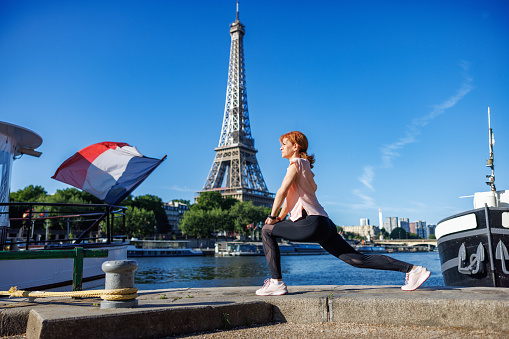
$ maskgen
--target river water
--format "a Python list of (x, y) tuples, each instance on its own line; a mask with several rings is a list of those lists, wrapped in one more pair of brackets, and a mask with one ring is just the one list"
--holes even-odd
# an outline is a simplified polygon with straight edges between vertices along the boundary
[[(264, 256), (247, 256), (225, 257), (202, 256), (197, 257), (170, 257), (148, 258), (135, 258), (139, 267), (135, 274), (135, 285), (141, 290), (176, 288), (222, 287), (247, 286), (262, 286), (263, 282), (269, 275), (268, 267)], [(283, 256), (281, 260), (284, 281), (288, 286), (303, 285), (403, 285), (405, 281), (405, 274), (398, 272), (355, 268), (328, 254), (319, 255)], [(444, 286), (444, 282), (442, 277), (438, 252), (413, 252), (409, 253), (392, 253), (387, 255), (413, 264), (425, 266), (432, 274), (423, 286)]]

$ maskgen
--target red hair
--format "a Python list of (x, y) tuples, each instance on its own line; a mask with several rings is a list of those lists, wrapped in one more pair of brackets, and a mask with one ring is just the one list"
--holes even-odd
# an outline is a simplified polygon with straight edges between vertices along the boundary
[(306, 136), (302, 133), (298, 131), (291, 131), (280, 136), (279, 141), (282, 143), (285, 138), (293, 144), (297, 144), (299, 148), (299, 152), (298, 156), (305, 159), (309, 161), (311, 169), (315, 161), (314, 155), (307, 155), (308, 145), (308, 140)]

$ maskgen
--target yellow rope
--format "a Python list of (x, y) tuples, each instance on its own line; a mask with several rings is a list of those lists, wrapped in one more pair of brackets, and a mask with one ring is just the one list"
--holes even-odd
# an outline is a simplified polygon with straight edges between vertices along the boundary
[(55, 297), (76, 297), (80, 298), (95, 297), (95, 298), (99, 297), (105, 300), (129, 300), (134, 299), (139, 295), (137, 294), (138, 288), (128, 288), (104, 290), (73, 291), (71, 292), (35, 292), (29, 291), (17, 290), (17, 287), (12, 287), (7, 291), (0, 291), (0, 295), (12, 297), (30, 297), (34, 298)]

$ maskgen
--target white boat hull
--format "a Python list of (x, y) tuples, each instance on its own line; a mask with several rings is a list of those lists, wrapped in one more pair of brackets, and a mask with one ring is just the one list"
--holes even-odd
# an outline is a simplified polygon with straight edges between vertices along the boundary
[[(73, 259), (29, 259), (25, 260), (0, 260), (0, 291), (8, 291), (12, 286), (17, 286), (18, 290), (39, 290), (68, 291), (72, 290), (73, 266)], [(104, 249), (108, 250), (108, 258), (85, 258), (83, 270), (83, 282), (82, 286), (84, 290), (104, 285), (104, 273), (101, 267), (104, 261), (119, 260), (127, 260), (127, 244), (123, 245), (106, 245), (103, 247), (94, 247), (94, 249)]]

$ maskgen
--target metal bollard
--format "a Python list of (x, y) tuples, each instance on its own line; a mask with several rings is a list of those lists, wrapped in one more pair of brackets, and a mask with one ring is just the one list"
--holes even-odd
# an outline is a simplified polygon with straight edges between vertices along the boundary
[[(134, 288), (134, 273), (138, 267), (137, 262), (133, 260), (116, 260), (114, 261), (105, 261), (102, 265), (102, 270), (106, 273), (105, 284), (105, 289), (109, 289)], [(133, 308), (138, 306), (138, 299), (132, 299), (130, 300), (121, 300), (119, 301), (103, 300), (100, 307), (101, 309), (118, 308)]]

